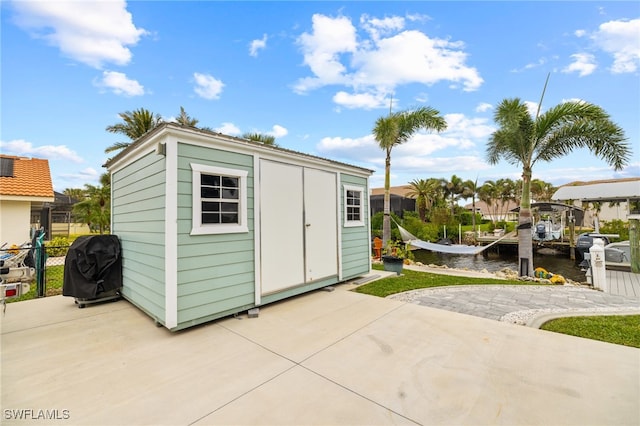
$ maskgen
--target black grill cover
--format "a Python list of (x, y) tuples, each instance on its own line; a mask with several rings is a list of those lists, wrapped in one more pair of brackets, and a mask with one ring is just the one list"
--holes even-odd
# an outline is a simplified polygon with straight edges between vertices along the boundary
[(63, 290), (63, 295), (84, 299), (92, 299), (100, 297), (100, 294), (116, 290), (122, 287), (122, 263), (120, 242), (116, 235), (97, 235), (95, 236), (83, 236), (76, 239), (69, 249), (65, 259)]

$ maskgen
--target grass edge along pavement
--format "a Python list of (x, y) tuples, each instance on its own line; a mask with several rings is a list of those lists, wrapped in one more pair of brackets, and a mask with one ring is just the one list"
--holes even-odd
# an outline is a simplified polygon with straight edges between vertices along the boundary
[(569, 317), (553, 319), (543, 324), (539, 329), (595, 340), (638, 348), (640, 348), (640, 315), (616, 315), (606, 316), (593, 316)]
[[(568, 317), (550, 320), (539, 328), (543, 330), (621, 345), (640, 348), (640, 315), (603, 315), (601, 316), (577, 317)], [(555, 285), (533, 281), (493, 278), (485, 278), (458, 276), (412, 270), (405, 268), (401, 276), (392, 276), (360, 285), (351, 291), (385, 298), (390, 295), (418, 289), (462, 285)], [(382, 264), (373, 264), (371, 269), (382, 270)]]
[[(468, 277), (435, 273), (416, 271), (405, 268), (401, 276), (393, 276), (379, 279), (369, 283), (364, 284), (354, 289), (355, 292), (381, 297), (386, 297), (390, 295), (418, 289), (447, 286), (462, 285), (541, 285), (541, 282), (536, 282), (512, 279)], [(373, 264), (371, 269), (378, 270), (384, 269), (381, 264)]]

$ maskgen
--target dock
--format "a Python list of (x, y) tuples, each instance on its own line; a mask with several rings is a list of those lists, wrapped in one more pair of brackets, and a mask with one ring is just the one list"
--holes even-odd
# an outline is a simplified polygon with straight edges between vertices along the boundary
[(609, 293), (637, 299), (640, 301), (640, 274), (624, 271), (606, 269), (606, 278), (609, 290)]

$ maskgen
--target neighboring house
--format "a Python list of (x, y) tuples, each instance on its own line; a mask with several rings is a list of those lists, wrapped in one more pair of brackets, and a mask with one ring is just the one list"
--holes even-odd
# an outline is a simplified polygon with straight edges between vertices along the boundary
[[(513, 211), (515, 209), (519, 207), (519, 204), (514, 201), (508, 201), (504, 204), (498, 201), (489, 206), (485, 201), (476, 200), (475, 204), (476, 212), (481, 214), (483, 220), (487, 220), (492, 222), (509, 221), (517, 221), (518, 213)], [(471, 212), (473, 209), (473, 203), (469, 203), (464, 206), (465, 209)]]
[[(92, 233), (89, 227), (86, 223), (78, 223), (73, 221), (73, 206), (80, 201), (61, 192), (54, 192), (55, 200), (51, 207), (50, 214), (51, 218), (50, 222), (51, 226), (50, 231), (51, 236), (69, 236), (73, 234), (79, 235)], [(36, 223), (40, 217), (40, 212), (36, 217), (32, 217), (32, 223)]]
[[(552, 197), (553, 201), (572, 202), (576, 207), (585, 207), (585, 216), (584, 225), (595, 227), (596, 214), (600, 222), (615, 220), (627, 221), (630, 214), (640, 214), (640, 177), (632, 178), (583, 182), (574, 182), (559, 187)], [(599, 206), (599, 212), (594, 208), (594, 204)]]
[[(390, 187), (390, 212), (400, 217), (403, 217), (404, 211), (416, 211), (416, 200), (406, 195), (413, 191), (409, 185), (404, 185), (402, 186), (398, 186)], [(384, 211), (384, 188), (373, 188), (370, 195), (371, 215)]]
[(371, 170), (234, 137), (180, 126), (174, 123), (162, 123), (108, 161), (112, 190), (111, 232), (119, 237), (122, 247), (123, 271), (123, 296), (169, 330), (179, 330), (363, 275), (370, 271), (369, 178)]
[(14, 244), (20, 245), (30, 240), (32, 225), (31, 219), (33, 214), (37, 215), (48, 207), (48, 203), (54, 202), (54, 194), (48, 160), (4, 155), (0, 154), (0, 245), (5, 243), (9, 246)]

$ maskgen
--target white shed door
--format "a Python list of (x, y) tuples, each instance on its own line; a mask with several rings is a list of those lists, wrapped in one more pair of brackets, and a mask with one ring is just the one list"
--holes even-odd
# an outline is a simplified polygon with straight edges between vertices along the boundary
[(263, 295), (275, 292), (311, 281), (337, 274), (337, 201), (336, 174), (265, 160), (260, 161), (260, 210), (261, 250), (261, 291)]
[(336, 174), (319, 170), (306, 168), (304, 172), (304, 206), (305, 228), (306, 281), (311, 281), (331, 276), (337, 274), (337, 215)]

